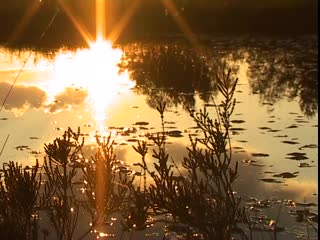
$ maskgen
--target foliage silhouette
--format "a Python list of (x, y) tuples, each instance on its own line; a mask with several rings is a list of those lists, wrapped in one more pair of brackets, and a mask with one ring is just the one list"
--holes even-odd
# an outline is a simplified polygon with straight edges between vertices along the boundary
[(6, 239), (11, 240), (26, 239), (26, 240), (37, 239), (38, 221), (38, 210), (37, 206), (39, 197), (39, 192), (41, 177), (38, 172), (39, 168), (38, 162), (31, 168), (24, 168), (16, 163), (10, 162), (7, 164), (3, 164), (3, 170), (4, 174), (0, 179), (0, 238), (6, 240)]
[[(83, 239), (88, 236), (95, 238), (108, 232), (113, 216), (123, 228), (123, 232), (144, 230), (155, 223), (153, 216), (169, 224), (168, 229), (183, 229), (190, 238), (196, 232), (201, 239), (218, 239), (229, 240), (236, 234), (240, 234), (243, 239), (248, 239), (243, 223), (249, 225), (249, 235), (253, 227), (250, 217), (247, 217), (241, 199), (234, 191), (233, 187), (238, 177), (238, 162), (233, 162), (230, 138), (230, 118), (234, 110), (236, 101), (234, 97), (238, 80), (234, 78), (230, 71), (217, 73), (215, 77), (216, 88), (222, 98), (221, 104), (215, 104), (215, 112), (210, 112), (205, 108), (197, 111), (187, 107), (191, 117), (203, 134), (200, 138), (190, 136), (190, 144), (187, 148), (187, 153), (182, 162), (182, 168), (178, 168), (174, 159), (169, 155), (167, 147), (167, 133), (165, 129), (165, 114), (167, 107), (167, 102), (158, 102), (156, 108), (160, 115), (162, 131), (150, 137), (155, 147), (152, 151), (152, 156), (155, 161), (152, 167), (145, 158), (149, 152), (147, 142), (140, 140), (134, 149), (142, 159), (133, 165), (141, 168), (140, 174), (134, 171), (124, 162), (118, 160), (114, 152), (114, 144), (111, 134), (107, 137), (96, 136), (96, 150), (95, 155), (87, 157), (89, 151), (85, 151), (85, 146), (80, 129), (76, 132), (69, 128), (62, 136), (45, 145), (44, 174), (39, 176), (38, 163), (31, 169), (21, 167), (11, 162), (3, 167), (4, 176), (0, 183), (0, 236), (4, 239), (38, 239), (40, 235), (39, 228), (42, 224), (37, 217), (42, 212), (47, 214), (51, 226), (46, 226), (42, 231), (45, 240), (52, 229), (56, 239)], [(79, 216), (84, 210), (90, 217), (91, 225), (87, 230), (79, 229)], [(276, 222), (273, 235), (277, 236)], [(142, 184), (137, 181), (136, 176), (140, 177)], [(77, 231), (81, 232), (81, 236), (76, 236)], [(213, 119), (210, 114), (216, 114)]]
[[(206, 109), (195, 112), (190, 109), (190, 114), (192, 118), (203, 133), (203, 138), (190, 139), (191, 146), (188, 149), (188, 156), (184, 158), (182, 163), (185, 174), (182, 173), (182, 169), (177, 169), (169, 162), (169, 155), (166, 150), (165, 132), (164, 131), (152, 139), (157, 147), (152, 156), (157, 160), (154, 164), (155, 171), (147, 170), (153, 181), (148, 188), (148, 192), (152, 208), (156, 214), (172, 214), (174, 222), (182, 223), (194, 228), (206, 239), (231, 239), (232, 233), (235, 229), (237, 224), (245, 219), (244, 210), (240, 205), (240, 198), (235, 196), (232, 186), (238, 176), (237, 171), (237, 163), (232, 167), (231, 149), (229, 138), (229, 118), (233, 111), (235, 103), (234, 94), (237, 81), (231, 78), (231, 70), (227, 74), (223, 73), (221, 76), (217, 76), (218, 87), (224, 98), (221, 109), (217, 109), (218, 114), (217, 119), (212, 120)], [(158, 109), (163, 123), (163, 119), (165, 107), (162, 103)], [(143, 156), (145, 149), (137, 148), (135, 150)], [(146, 166), (145, 160), (142, 165)]]

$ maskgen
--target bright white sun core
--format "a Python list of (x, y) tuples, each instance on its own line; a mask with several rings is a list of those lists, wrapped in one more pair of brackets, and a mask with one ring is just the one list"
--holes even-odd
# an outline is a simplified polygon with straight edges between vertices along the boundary
[(135, 85), (129, 78), (128, 72), (125, 71), (120, 74), (118, 64), (120, 63), (123, 53), (121, 49), (113, 48), (111, 42), (101, 40), (90, 44), (90, 49), (81, 49), (74, 52), (65, 52), (61, 51), (56, 57), (54, 67), (54, 75), (55, 80), (49, 86), (50, 92), (50, 96), (54, 96), (68, 87), (73, 87), (85, 89), (87, 92), (87, 97), (86, 101), (89, 107), (92, 111), (93, 116), (97, 123), (98, 131), (103, 132), (105, 125), (105, 121), (107, 118), (106, 111), (111, 102), (117, 101), (117, 97), (118, 93), (131, 88)]

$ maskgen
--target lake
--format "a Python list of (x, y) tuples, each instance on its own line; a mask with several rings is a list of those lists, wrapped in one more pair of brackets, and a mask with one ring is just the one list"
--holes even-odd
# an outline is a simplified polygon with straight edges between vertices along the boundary
[[(231, 69), (231, 74), (239, 79), (235, 94), (236, 104), (231, 120), (231, 142), (233, 150), (233, 159), (239, 163), (239, 177), (234, 188), (243, 198), (252, 214), (266, 214), (275, 220), (280, 215), (279, 225), (285, 228), (276, 239), (317, 239), (317, 232), (303, 221), (299, 221), (298, 211), (308, 207), (311, 216), (318, 216), (318, 36), (274, 37), (237, 36), (233, 37), (203, 37), (201, 46), (196, 52), (184, 41), (174, 38), (169, 40), (137, 42), (112, 47), (108, 42), (98, 42), (89, 49), (15, 49), (0, 45), (0, 104), (4, 103), (0, 115), (0, 165), (13, 160), (24, 166), (32, 166), (38, 158), (41, 163), (44, 156), (44, 144), (52, 141), (70, 127), (75, 130), (79, 127), (88, 145), (94, 146), (96, 134), (105, 135), (111, 134), (114, 140), (117, 158), (133, 168), (139, 157), (132, 147), (139, 140), (148, 140), (148, 135), (161, 130), (161, 120), (156, 108), (159, 101), (167, 102), (167, 110), (164, 114), (165, 128), (168, 134), (168, 150), (179, 168), (186, 153), (186, 147), (190, 145), (189, 136), (197, 137), (199, 132), (186, 109), (201, 109), (205, 107), (213, 117), (216, 113), (215, 107), (221, 98), (215, 80), (215, 75), (225, 69)], [(162, 234), (151, 228), (145, 232), (135, 233), (132, 239), (162, 239)], [(264, 199), (270, 203), (266, 209), (257, 207)], [(257, 232), (254, 239), (261, 239), (270, 233)], [(153, 163), (152, 153), (146, 156), (148, 162)]]

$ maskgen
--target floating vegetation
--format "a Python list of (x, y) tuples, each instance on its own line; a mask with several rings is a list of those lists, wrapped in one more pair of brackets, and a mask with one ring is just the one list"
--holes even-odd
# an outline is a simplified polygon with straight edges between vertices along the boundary
[(272, 128), (267, 127), (259, 127), (259, 129), (264, 130), (268, 130)]
[(231, 131), (243, 131), (247, 129), (241, 128), (230, 128)]
[(40, 152), (42, 151), (34, 150), (29, 153), (31, 154), (38, 155), (42, 153)]
[(234, 123), (240, 124), (246, 122), (243, 120), (232, 120), (229, 122)]
[(25, 145), (21, 145), (14, 148), (17, 150), (22, 151), (26, 150), (30, 150), (29, 146)]
[(306, 120), (296, 119), (294, 120), (298, 123), (308, 123), (310, 122)]
[(288, 129), (298, 128), (298, 126), (296, 125), (291, 125), (285, 128)]
[(273, 106), (273, 103), (271, 103), (263, 102), (262, 105), (266, 105)]
[(263, 167), (266, 165), (253, 162), (250, 162), (250, 165), (253, 166), (259, 167)]
[(282, 173), (273, 175), (273, 177), (288, 178), (294, 178), (298, 176), (296, 175), (300, 172), (289, 173), (291, 172), (284, 172)]
[(317, 206), (317, 204), (312, 202), (308, 203), (304, 202), (296, 202), (296, 206), (306, 207), (310, 207)]
[(172, 121), (165, 121), (164, 124), (170, 124), (168, 125), (172, 124), (176, 124), (176, 122)]
[(267, 157), (271, 155), (264, 153), (263, 153), (252, 153), (251, 155), (255, 157)]
[(314, 165), (311, 165), (307, 163), (300, 163), (299, 162), (298, 167), (302, 168), (315, 167)]
[(282, 143), (288, 144), (292, 145), (299, 144), (299, 142), (291, 141), (282, 141)]
[(29, 137), (29, 139), (33, 140), (37, 140), (41, 138), (35, 137)]
[(307, 156), (306, 158), (306, 153), (297, 152), (294, 152), (286, 154), (290, 157), (286, 157), (287, 159), (298, 160), (305, 160), (309, 158)]
[(126, 140), (128, 142), (138, 142), (139, 140), (140, 139), (131, 138)]
[(0, 121), (4, 121), (9, 119), (5, 117), (4, 118), (0, 118)]
[(309, 148), (313, 149), (314, 148), (318, 148), (318, 145), (316, 144), (307, 144), (309, 145), (305, 145), (299, 148), (299, 150), (301, 150), (305, 148)]
[(175, 130), (167, 132), (167, 135), (171, 137), (183, 137), (182, 132), (179, 130)]
[(273, 178), (260, 178), (259, 180), (264, 182), (271, 183), (281, 183), (283, 182)]
[(289, 136), (287, 135), (277, 135), (273, 137), (282, 138), (287, 138)]
[(266, 132), (278, 132), (282, 130), (273, 129), (270, 129)]
[(141, 121), (137, 122), (135, 122), (134, 125), (141, 125), (146, 126), (144, 125), (149, 125), (149, 122)]

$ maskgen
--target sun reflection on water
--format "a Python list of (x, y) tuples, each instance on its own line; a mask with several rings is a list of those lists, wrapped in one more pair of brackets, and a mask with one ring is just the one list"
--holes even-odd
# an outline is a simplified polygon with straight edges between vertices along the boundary
[(81, 90), (85, 90), (87, 93), (86, 103), (92, 112), (93, 117), (96, 121), (97, 129), (100, 133), (104, 132), (106, 118), (107, 120), (106, 110), (111, 103), (117, 101), (117, 97), (118, 93), (128, 90), (135, 86), (134, 82), (130, 80), (128, 72), (119, 73), (118, 63), (120, 62), (123, 52), (119, 49), (113, 48), (110, 42), (100, 40), (91, 44), (90, 48), (78, 50), (74, 53), (69, 52), (67, 53), (60, 52), (55, 59), (54, 70), (54, 77), (55, 81), (50, 84), (49, 91), (49, 96), (52, 102), (57, 94), (58, 93), (71, 86)]

